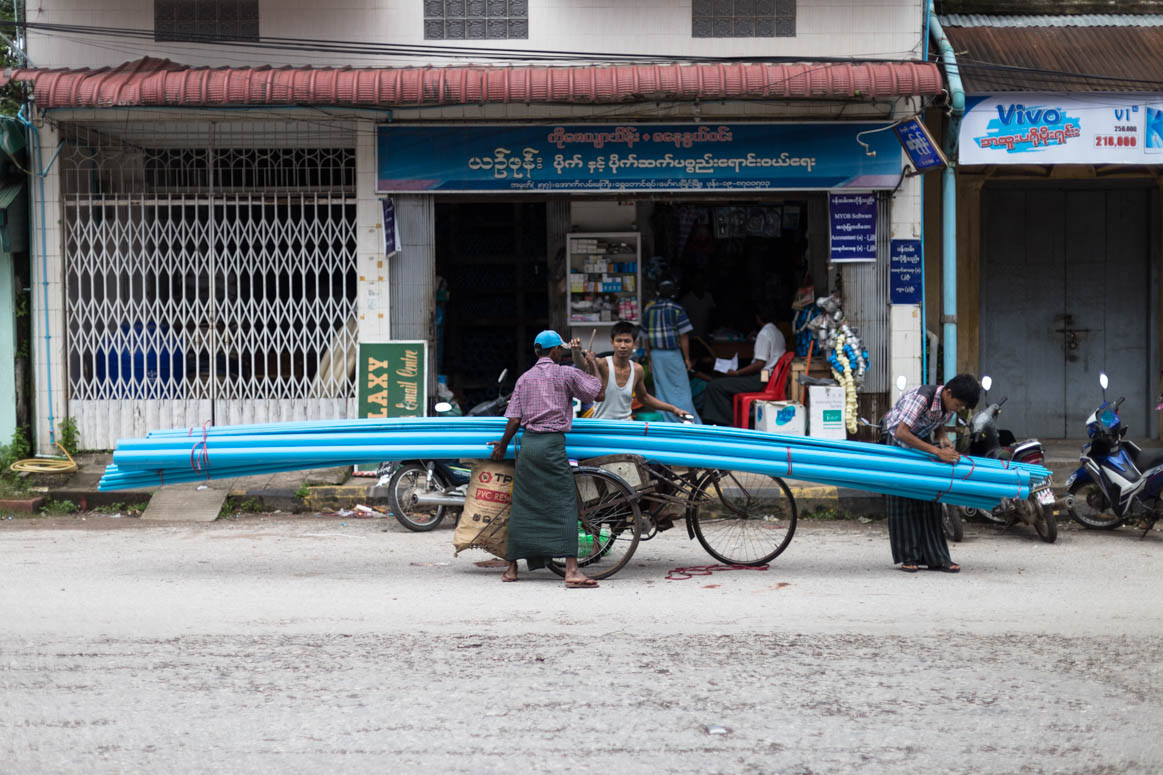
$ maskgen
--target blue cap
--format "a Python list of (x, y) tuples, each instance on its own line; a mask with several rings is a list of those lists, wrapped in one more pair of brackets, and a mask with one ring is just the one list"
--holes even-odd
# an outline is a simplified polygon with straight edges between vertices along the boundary
[(546, 350), (556, 346), (565, 346), (564, 342), (558, 333), (552, 330), (544, 330), (537, 335), (534, 341), (534, 345)]

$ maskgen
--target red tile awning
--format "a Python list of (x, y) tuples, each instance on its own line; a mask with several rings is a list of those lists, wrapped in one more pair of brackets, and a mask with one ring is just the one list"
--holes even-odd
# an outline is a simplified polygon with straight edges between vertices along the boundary
[(935, 63), (897, 62), (771, 64), (765, 63), (549, 66), (469, 66), (390, 68), (229, 67), (191, 67), (161, 59), (145, 58), (114, 67), (71, 69), (22, 69), (9, 71), (4, 79), (32, 83), (36, 104), (42, 108), (149, 106), (187, 106), (194, 107), (291, 105), (381, 107), (431, 106), (494, 103), (562, 103), (605, 104), (630, 102), (747, 99), (844, 99), (851, 100), (940, 94), (943, 80)]

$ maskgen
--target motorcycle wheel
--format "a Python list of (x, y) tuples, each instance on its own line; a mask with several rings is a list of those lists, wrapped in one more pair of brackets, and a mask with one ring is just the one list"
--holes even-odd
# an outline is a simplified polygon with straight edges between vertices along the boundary
[(1047, 543), (1054, 543), (1057, 537), (1057, 520), (1055, 514), (1048, 508), (1039, 503), (1034, 502), (1032, 505), (1036, 508), (1034, 523), (1034, 527), (1040, 538)]
[(1072, 518), (1084, 527), (1092, 529), (1114, 529), (1123, 524), (1124, 519), (1108, 511), (1111, 505), (1102, 490), (1095, 483), (1088, 483), (1071, 491), (1075, 498), (1071, 513)]
[[(438, 526), (445, 516), (446, 507), (442, 505), (434, 507), (419, 507), (412, 504), (412, 497), (415, 492), (427, 490), (427, 467), (418, 463), (407, 463), (396, 470), (388, 484), (388, 495), (390, 507), (395, 517), (405, 528), (417, 532), (427, 532)], [(441, 491), (447, 486), (438, 473), (434, 473), (433, 484), (435, 490)]]
[(961, 542), (964, 537), (964, 525), (959, 507), (946, 504), (941, 504), (942, 514), (942, 527), (947, 538), (955, 542)]

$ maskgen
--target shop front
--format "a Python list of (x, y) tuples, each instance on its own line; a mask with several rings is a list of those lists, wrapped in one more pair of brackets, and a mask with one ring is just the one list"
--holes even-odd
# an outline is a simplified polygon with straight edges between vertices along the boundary
[[(695, 327), (697, 352), (712, 373), (715, 358), (748, 362), (758, 318), (773, 314), (791, 350), (797, 343), (794, 301), (840, 293), (848, 319), (863, 335), (871, 364), (861, 389), (878, 408), (887, 401), (890, 372), (919, 382), (921, 349), (917, 303), (890, 307), (888, 258), (892, 239), (918, 237), (920, 214), (915, 179), (902, 175), (902, 150), (888, 122), (726, 123), (383, 125), (378, 128), (378, 192), (394, 203), (430, 196), (434, 245), (432, 267), (436, 304), (431, 331), (434, 368), (469, 405), (490, 396), (502, 368), (516, 374), (531, 364), (530, 342), (538, 329), (552, 327), (608, 351), (610, 326), (622, 319), (636, 324), (662, 278), (673, 279)], [(817, 367), (827, 364), (827, 353), (815, 353)]]
[(1009, 422), (1024, 435), (1057, 438), (1081, 436), (1085, 419), (1102, 397), (1097, 378), (1102, 371), (1110, 376), (1113, 397), (1126, 396), (1121, 412), (1132, 437), (1157, 436), (1152, 387), (1159, 372), (1159, 332), (1160, 206), (1158, 165), (1163, 159), (1163, 105), (1154, 97), (1102, 94), (1009, 94), (971, 97), (961, 130), (959, 182), (966, 236), (959, 259), (964, 300), (959, 309), (980, 310), (980, 318), (968, 327), (968, 355), (981, 373), (989, 373), (1007, 402)]

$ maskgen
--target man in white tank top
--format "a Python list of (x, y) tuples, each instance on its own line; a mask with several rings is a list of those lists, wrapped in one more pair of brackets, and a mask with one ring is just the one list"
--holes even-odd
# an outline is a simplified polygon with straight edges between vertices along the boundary
[(632, 415), (632, 404), (634, 396), (648, 409), (673, 413), (681, 417), (686, 413), (674, 405), (662, 401), (646, 392), (644, 384), (644, 371), (641, 365), (635, 363), (629, 359), (636, 346), (637, 332), (633, 324), (624, 321), (620, 321), (611, 327), (610, 335), (613, 355), (597, 361), (599, 376), (605, 386), (605, 399), (595, 403), (591, 419), (631, 420)]

